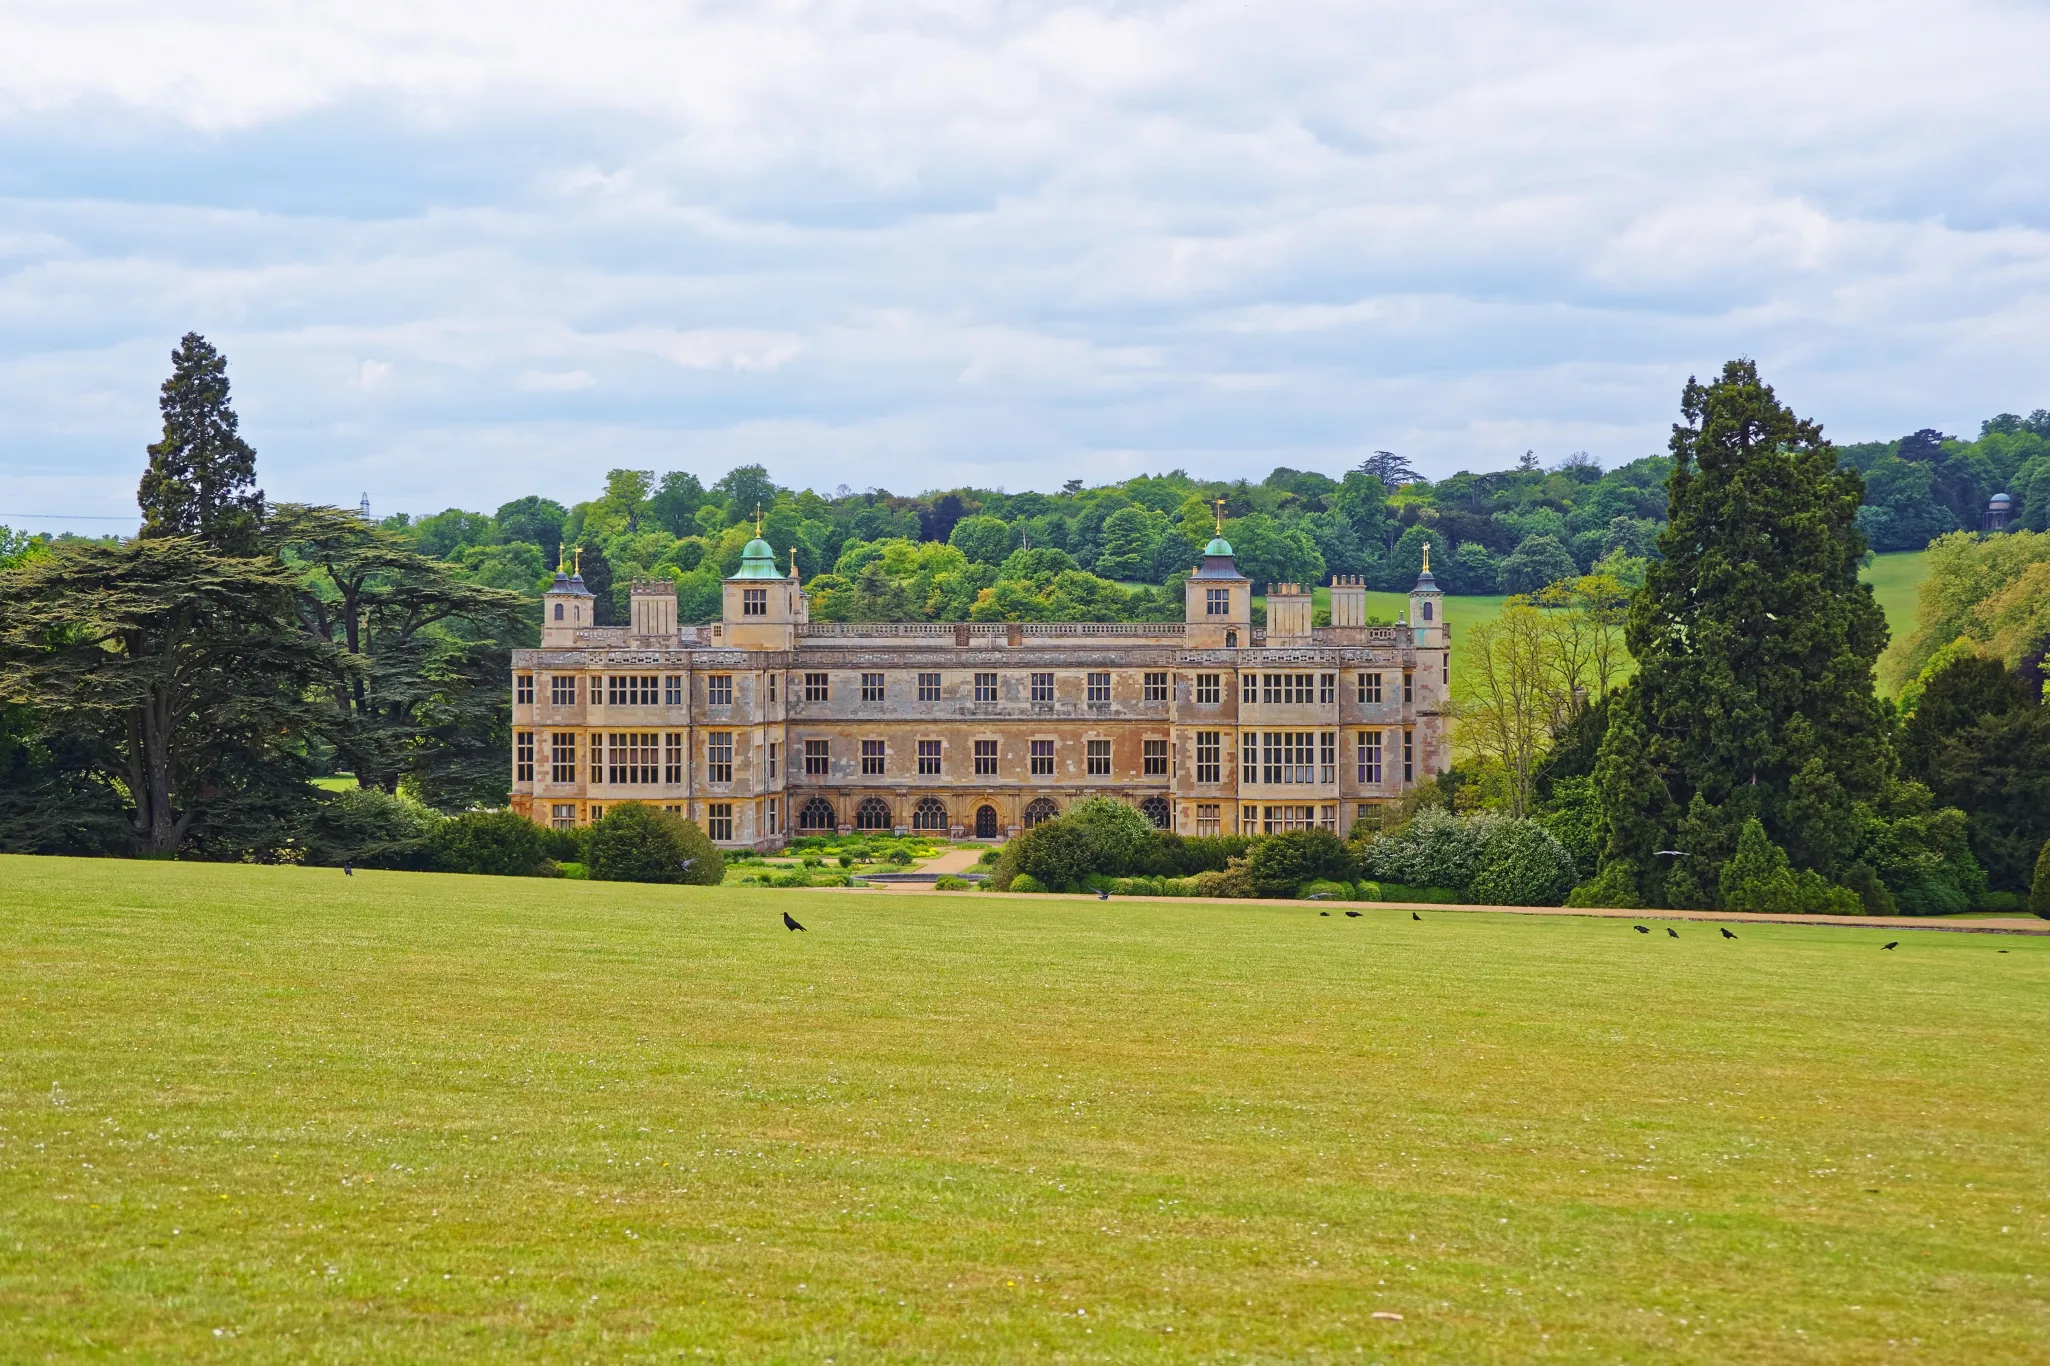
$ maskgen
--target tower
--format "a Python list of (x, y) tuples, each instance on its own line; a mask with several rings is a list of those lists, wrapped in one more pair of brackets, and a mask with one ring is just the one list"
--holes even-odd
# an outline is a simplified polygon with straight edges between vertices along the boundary
[(1236, 569), (1233, 547), (1223, 538), (1221, 528), (1223, 499), (1217, 500), (1216, 534), (1204, 549), (1201, 563), (1185, 584), (1185, 606), (1186, 640), (1190, 649), (1242, 648), (1251, 646), (1251, 582)]
[(1423, 561), (1420, 575), (1409, 596), (1409, 622), (1414, 632), (1414, 647), (1419, 650), (1441, 648), (1446, 642), (1442, 613), (1442, 595), (1429, 568), (1429, 541), (1423, 546)]
[(760, 535), (760, 516), (757, 512), (757, 536), (744, 547), (739, 568), (724, 581), (722, 616), (724, 642), (732, 648), (787, 650), (794, 647), (796, 626), (805, 617), (797, 577), (781, 575), (775, 564), (773, 550)]
[(543, 648), (568, 648), (576, 645), (576, 630), (594, 625), (594, 596), (585, 585), (580, 573), (566, 575), (559, 564), (554, 580), (544, 595), (544, 617), (541, 642)]

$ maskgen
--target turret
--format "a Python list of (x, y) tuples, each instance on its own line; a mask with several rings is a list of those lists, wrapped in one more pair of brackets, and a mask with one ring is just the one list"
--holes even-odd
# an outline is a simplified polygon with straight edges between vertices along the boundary
[(1414, 632), (1414, 648), (1419, 649), (1438, 649), (1446, 643), (1443, 620), (1442, 593), (1436, 584), (1429, 567), (1429, 541), (1423, 545), (1423, 560), (1420, 575), (1409, 596), (1408, 620)]
[(678, 633), (678, 620), (676, 587), (673, 580), (664, 578), (651, 580), (635, 579), (630, 588), (630, 637), (650, 643), (660, 641), (674, 646)]
[(1251, 643), (1251, 583), (1236, 568), (1233, 549), (1220, 533), (1222, 500), (1218, 500), (1217, 534), (1204, 549), (1201, 563), (1185, 584), (1186, 643), (1192, 648), (1204, 649), (1249, 647)]
[(722, 623), (723, 643), (734, 648), (788, 650), (794, 647), (795, 627), (805, 615), (797, 578), (779, 573), (771, 546), (758, 535), (745, 546), (737, 572), (724, 580)]
[(576, 644), (575, 632), (594, 625), (594, 596), (585, 585), (580, 573), (569, 575), (559, 566), (553, 582), (544, 595), (544, 618), (541, 643), (543, 648), (570, 648)]

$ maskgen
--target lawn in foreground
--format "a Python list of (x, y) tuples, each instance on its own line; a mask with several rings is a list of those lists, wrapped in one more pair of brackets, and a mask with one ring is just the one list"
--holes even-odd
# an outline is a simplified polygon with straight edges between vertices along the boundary
[(2041, 1361), (2050, 1340), (2044, 1042), (2050, 1035), (2050, 943), (2004, 936), (1876, 931), (1747, 925), (1734, 943), (1690, 924), (1678, 940), (1609, 920), (1373, 911), (1356, 920), (1300, 908), (703, 889), (174, 864), (0, 858), (0, 1333), (9, 1361), (134, 1354), (181, 1360), (661, 1359), (732, 1360)]

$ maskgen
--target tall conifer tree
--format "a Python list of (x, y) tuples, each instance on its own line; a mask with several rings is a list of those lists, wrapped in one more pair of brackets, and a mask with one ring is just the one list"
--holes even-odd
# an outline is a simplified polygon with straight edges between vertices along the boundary
[(264, 494), (255, 487), (255, 451), (239, 434), (239, 422), (230, 404), (225, 358), (202, 335), (188, 332), (172, 354), (173, 372), (159, 390), (164, 434), (148, 451), (149, 463), (138, 488), (143, 537), (195, 536), (222, 553), (247, 556), (258, 553)]
[[(1808, 837), (1816, 830), (1841, 828), (1851, 803), (1876, 797), (1888, 777), (1887, 726), (1873, 687), (1873, 668), (1888, 638), (1883, 615), (1857, 573), (1865, 545), (1852, 520), (1863, 495), (1860, 475), (1837, 467), (1836, 453), (1817, 426), (1783, 406), (1749, 360), (1736, 360), (1708, 385), (1689, 380), (1671, 442), (1670, 521), (1626, 632), (1640, 671), (1612, 716), (1612, 755), (1642, 742), (1643, 759), (1665, 790), (1650, 800), (1639, 782), (1608, 785), (1603, 792), (1614, 872), (1661, 902), (1698, 903), (1716, 883), (1715, 863), (1727, 855), (1744, 820), (1753, 818), (1802, 865), (1828, 873), (1841, 852)], [(1666, 856), (1676, 870), (1657, 861), (1682, 834), (1705, 847)]]

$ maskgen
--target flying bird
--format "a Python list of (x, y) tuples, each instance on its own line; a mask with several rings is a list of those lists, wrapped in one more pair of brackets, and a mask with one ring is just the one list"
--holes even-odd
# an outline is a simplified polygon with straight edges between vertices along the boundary
[(791, 931), (804, 931), (806, 927), (798, 923), (787, 911), (782, 913), (782, 920), (787, 929)]
[(1733, 940), (1737, 938), (1733, 933), (1725, 927), (1719, 927), (1722, 938)]
[(1632, 926), (1639, 934), (1650, 934), (1649, 928), (1640, 924)]
[(1677, 939), (1679, 937), (1676, 930), (1669, 926), (1665, 928), (1669, 936)]
[(1312, 894), (1304, 899), (1319, 900), (1327, 899), (1330, 894), (1326, 892), (1321, 892)]
[(1349, 910), (1344, 913), (1347, 918), (1360, 918), (1363, 913), (1353, 910)]
[(1099, 890), (1097, 894), (1099, 901), (1106, 901), (1110, 899), (1110, 895), (1107, 891)]
[(1893, 941), (1881, 946), (1886, 950), (1894, 950), (1898, 945), (1898, 941)]

